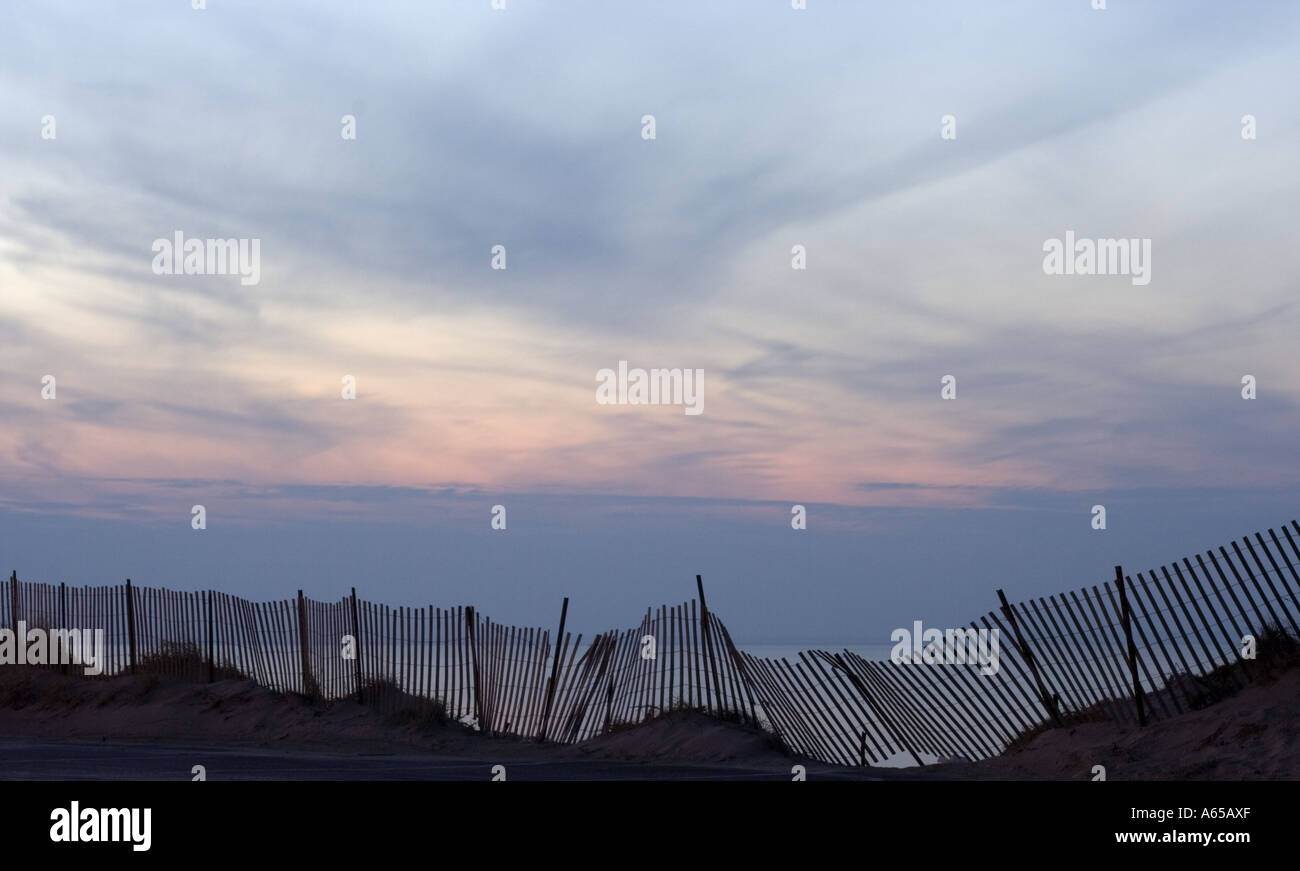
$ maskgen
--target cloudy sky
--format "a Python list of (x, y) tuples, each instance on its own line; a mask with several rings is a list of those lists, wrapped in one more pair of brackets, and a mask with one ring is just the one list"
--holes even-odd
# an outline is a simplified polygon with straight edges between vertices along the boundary
[[(634, 624), (646, 606), (690, 597), (697, 571), (736, 637), (753, 641), (876, 643), (915, 618), (952, 626), (993, 607), (996, 586), (1021, 596), (1104, 581), (1116, 563), (1144, 569), (1299, 515), (1296, 202), (1300, 202), (1300, 9), (1286, 3), (1042, 2), (861, 4), (826, 0), (680, 4), (506, 2), (331, 3), (50, 2), (7, 2), (0, 10), (0, 555), (23, 579), (221, 589), (262, 598), (358, 593), (395, 604), (472, 603), (501, 621), (550, 625), (565, 594), (581, 630)], [(705, 411), (595, 403), (596, 371), (619, 364), (705, 370)], [(1079, 237), (1151, 239), (1151, 278), (1045, 275), (1042, 245), (1072, 229)], [(152, 243), (174, 236), (260, 239), (262, 277), (154, 275)], [(790, 529), (793, 504), (808, 506), (808, 530)], [(508, 530), (489, 529), (492, 505), (506, 505)], [(1108, 507), (1107, 530), (1090, 528), (1092, 505)], [(191, 530), (192, 505), (206, 506), (208, 529)], [(956, 377), (957, 399), (940, 399), (940, 378)], [(357, 400), (340, 398), (342, 376), (356, 377)], [(1256, 376), (1258, 399), (1241, 399), (1244, 374)], [(492, 246), (506, 246), (507, 269), (491, 269)], [(791, 269), (792, 246), (806, 247), (807, 269)], [(956, 117), (956, 139), (940, 137), (942, 116)], [(343, 115), (356, 117), (356, 140), (341, 137)], [(56, 376), (57, 398), (42, 399), (43, 376)]]

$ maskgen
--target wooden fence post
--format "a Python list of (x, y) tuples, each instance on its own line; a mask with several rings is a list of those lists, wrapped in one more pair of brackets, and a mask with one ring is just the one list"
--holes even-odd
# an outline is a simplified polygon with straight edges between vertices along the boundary
[(206, 609), (207, 647), (208, 671), (208, 682), (212, 683), (215, 679), (214, 644), (212, 591), (206, 591), (205, 601)]
[(303, 691), (305, 695), (316, 697), (320, 695), (312, 673), (308, 633), (309, 628), (303, 591), (299, 588), (297, 596), (297, 603), (302, 679)]
[(125, 585), (125, 599), (128, 634), (129, 656), (130, 672), (135, 675), (137, 663), (137, 652), (134, 598), (130, 579), (128, 578)]
[[(72, 629), (68, 626), (66, 593), (66, 584), (61, 581), (59, 595), (60, 621), (61, 629)], [(69, 663), (63, 662), (61, 669), (62, 673), (66, 675), (69, 671)]]
[[(701, 629), (704, 639), (706, 658), (708, 662), (713, 685), (713, 694), (717, 701), (718, 711), (722, 712), (722, 695), (710, 630), (711, 626), (710, 615), (705, 600), (701, 575), (696, 574), (697, 588), (700, 604), (700, 611)], [(712, 705), (707, 705), (707, 710), (712, 710)]]
[(352, 629), (353, 641), (355, 686), (359, 703), (363, 703), (363, 675), (361, 659), (361, 642), (359, 630), (359, 619), (357, 598), (354, 586), (351, 590)]
[(18, 580), (16, 576), (16, 569), (11, 572), (10, 584), (11, 602), (11, 621), (16, 643), (25, 643), (18, 640), (19, 599), (18, 584)]
[(545, 741), (556, 690), (561, 646), (566, 624), (569, 598), (564, 596), (558, 633), (552, 646), (553, 656), (551, 675), (549, 679), (541, 726), (538, 737), (538, 741)]
[(1131, 627), (1131, 611), (1126, 592), (1124, 575), (1120, 565), (1115, 566), (1116, 582), (1121, 604), (1121, 620), (1126, 639), (1127, 649), (1126, 653), (1131, 676), (1134, 697), (1139, 725), (1145, 727), (1146, 721), (1143, 691), (1141, 687), (1137, 667), (1137, 650), (1133, 639)]
[(1002, 611), (1007, 618), (1016, 636), (1013, 640), (1029, 668), (1033, 677), (1041, 701), (1054, 723), (1059, 727), (1062, 723), (1056, 697), (1048, 693), (1043, 683), (1035, 660), (1031, 650), (1021, 636), (1017, 619), (1002, 590), (998, 588), (996, 592), (1001, 604)]
[(491, 734), (491, 721), (484, 723), (484, 709), (482, 703), (482, 689), (481, 670), (478, 656), (477, 641), (477, 621), (476, 612), (473, 606), (466, 606), (465, 610), (466, 628), (466, 640), (470, 655), (470, 670), (473, 690), (474, 710), (475, 720), (483, 734)]

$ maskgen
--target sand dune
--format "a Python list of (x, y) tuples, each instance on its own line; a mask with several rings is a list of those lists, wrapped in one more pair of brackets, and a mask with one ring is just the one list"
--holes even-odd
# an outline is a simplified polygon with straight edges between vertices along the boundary
[[(675, 712), (637, 727), (625, 727), (578, 745), (558, 745), (483, 736), (461, 725), (394, 716), (351, 701), (326, 702), (272, 692), (248, 680), (225, 680), (210, 684), (152, 676), (127, 676), (90, 680), (52, 670), (13, 666), (0, 669), (0, 737), (56, 740), (133, 742), (356, 753), (434, 753), (439, 755), (517, 759), (736, 765), (748, 768), (789, 767), (793, 761), (770, 735), (691, 711)], [(1219, 704), (1145, 727), (1099, 722), (1046, 731), (1016, 750), (983, 762), (934, 765), (919, 769), (873, 769), (882, 779), (1092, 779), (1094, 765), (1105, 766), (1107, 779), (1300, 779), (1300, 669), (1293, 668), (1268, 684), (1252, 686)]]

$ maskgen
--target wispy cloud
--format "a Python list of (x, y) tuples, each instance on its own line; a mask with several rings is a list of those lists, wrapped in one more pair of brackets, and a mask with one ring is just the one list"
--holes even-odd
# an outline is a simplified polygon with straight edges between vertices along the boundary
[[(1293, 376), (1297, 250), (1281, 228), (1295, 194), (1295, 11), (1265, 4), (1242, 16), (1216, 3), (1062, 12), (1036, 4), (819, 9), (802, 16), (740, 4), (691, 9), (511, 8), (508, 13), (420, 3), (361, 12), (336, 5), (224, 3), (221, 9), (79, 9), (23, 3), (0, 12), (0, 156), (8, 169), (0, 184), (0, 478), (44, 504), (89, 479), (244, 481), (309, 510), (324, 486), (373, 487), (387, 499), (407, 485), (454, 481), (482, 490), (861, 505), (978, 500), (999, 489), (1293, 482), (1288, 446), (1300, 396)], [(1155, 282), (1140, 291), (1123, 281), (1046, 278), (1040, 268), (1042, 240), (1068, 230), (1155, 238)], [(596, 406), (592, 374), (619, 361), (706, 369), (707, 415)], [(262, 238), (263, 283), (151, 274), (149, 243), (178, 229), (195, 236)], [(1243, 145), (1236, 123), (1255, 112), (1269, 134)], [(1243, 404), (1234, 386), (1247, 371), (1260, 379), (1261, 400)], [(490, 246), (507, 245), (509, 270), (488, 269)], [(39, 399), (40, 377), (58, 375), (58, 402)], [(957, 376), (958, 400), (938, 400), (939, 377)], [(359, 401), (338, 399), (343, 374), (358, 377)], [(939, 139), (939, 116), (957, 115), (958, 140)], [(660, 138), (643, 142), (638, 119), (656, 113)], [(341, 115), (358, 117), (358, 141), (338, 137)], [(789, 269), (794, 243), (808, 246), (809, 270)], [(38, 120), (56, 115), (59, 139), (40, 140)]]

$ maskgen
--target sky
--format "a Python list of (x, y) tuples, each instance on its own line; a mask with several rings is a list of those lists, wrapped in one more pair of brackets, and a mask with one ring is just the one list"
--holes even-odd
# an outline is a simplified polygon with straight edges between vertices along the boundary
[[(417, 3), (16, 2), (0, 6), (0, 560), (25, 580), (219, 589), (260, 599), (357, 594), (390, 604), (472, 604), (499, 621), (551, 627), (568, 595), (571, 625), (588, 632), (637, 624), (645, 608), (692, 597), (696, 573), (734, 637), (749, 643), (885, 643), (893, 626), (961, 624), (995, 607), (998, 587), (1014, 599), (1104, 582), (1117, 564), (1147, 569), (1299, 516), (1296, 203), (1300, 201), (1300, 9), (1289, 3), (994, 2), (620, 4), (515, 0)], [(619, 365), (704, 370), (704, 410), (596, 402), (597, 372)], [(1150, 277), (1045, 274), (1045, 241), (1077, 237), (1150, 239)], [(184, 237), (260, 240), (260, 277), (155, 274), (153, 243)], [(806, 506), (807, 529), (792, 529), (792, 505)], [(506, 507), (506, 529), (491, 528), (493, 505)], [(1107, 507), (1106, 529), (1093, 529), (1093, 505)], [(206, 529), (192, 529), (192, 506), (204, 505)], [(1242, 376), (1255, 377), (1256, 399), (1242, 399)]]

